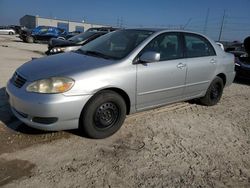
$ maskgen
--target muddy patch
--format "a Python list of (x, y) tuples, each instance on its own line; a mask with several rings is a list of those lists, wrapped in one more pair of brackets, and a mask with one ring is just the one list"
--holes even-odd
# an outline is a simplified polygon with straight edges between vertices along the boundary
[(62, 131), (58, 132), (47, 132), (38, 130), (31, 128), (24, 124), (20, 122), (15, 122), (13, 123), (12, 124), (14, 129), (13, 130), (0, 123), (0, 154), (14, 152), (21, 149), (36, 145), (37, 144), (42, 144), (51, 142), (55, 140), (65, 138), (69, 138), (72, 134), (67, 132)]
[(2, 159), (0, 161), (0, 172), (1, 170), (0, 177), (0, 186), (1, 186), (5, 185), (15, 180), (22, 179), (20, 178), (27, 177), (31, 177), (32, 175), (32, 169), (36, 167), (36, 165), (29, 162), (30, 161), (23, 160), (19, 160), (17, 159), (9, 161)]

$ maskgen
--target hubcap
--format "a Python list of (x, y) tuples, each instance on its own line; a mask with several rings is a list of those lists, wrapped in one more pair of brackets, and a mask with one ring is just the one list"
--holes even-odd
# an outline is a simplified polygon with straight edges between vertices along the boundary
[(117, 120), (119, 115), (119, 111), (117, 105), (112, 102), (108, 102), (99, 106), (96, 110), (96, 111), (94, 119), (95, 124), (97, 128), (106, 128), (112, 126), (116, 123)]

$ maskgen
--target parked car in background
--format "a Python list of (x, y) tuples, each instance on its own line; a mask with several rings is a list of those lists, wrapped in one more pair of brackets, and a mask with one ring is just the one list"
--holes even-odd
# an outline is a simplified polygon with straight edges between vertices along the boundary
[(68, 32), (66, 38), (67, 39), (68, 39), (81, 33), (83, 32), (77, 31), (71, 31), (73, 32)]
[(225, 51), (224, 45), (222, 43), (218, 42), (215, 43), (219, 46), (220, 46), (223, 51)]
[(13, 31), (14, 29), (16, 34), (20, 34), (23, 29), (27, 29), (26, 28), (25, 26), (13, 25), (8, 26), (13, 29)]
[(67, 40), (55, 39), (51, 39), (48, 44), (48, 49), (45, 53), (48, 55), (56, 54), (58, 53), (67, 52), (78, 49), (89, 42), (107, 33), (115, 30), (116, 29), (110, 30), (106, 30), (102, 29), (104, 30), (87, 30), (86, 32), (82, 33), (70, 38)]
[(88, 31), (99, 32), (97, 31), (102, 32), (111, 32), (117, 30), (121, 29), (120, 28), (108, 27), (94, 27), (87, 30)]
[(236, 58), (235, 62), (235, 66), (236, 76), (238, 78), (243, 78), (250, 79), (250, 58), (248, 57), (240, 57)]
[(12, 35), (16, 34), (15, 30), (9, 27), (5, 26), (0, 26), (0, 34), (5, 34)]
[(51, 38), (66, 39), (67, 37), (67, 32), (64, 30), (60, 28), (47, 26), (39, 26), (32, 30), (22, 30), (22, 31), (19, 37), (25, 42), (31, 43), (36, 42), (48, 42)]
[(222, 95), (224, 87), (230, 85), (234, 79), (235, 74), (234, 67), (234, 56), (223, 51), (215, 42), (200, 34), (182, 31), (174, 31), (158, 29), (124, 29), (106, 34), (88, 43), (76, 51), (36, 59), (24, 64), (16, 70), (13, 76), (8, 82), (6, 90), (8, 95), (11, 108), (16, 117), (31, 127), (44, 130), (59, 130), (79, 128), (92, 138), (104, 138), (113, 134), (121, 127), (127, 114), (133, 113), (157, 107), (171, 103), (198, 98), (203, 105), (211, 106), (218, 103)]
[(250, 79), (250, 37), (247, 37), (244, 41), (244, 49), (234, 50), (235, 51), (230, 51), (230, 53), (233, 53), (235, 57), (235, 66), (236, 76), (239, 78), (243, 78)]
[(245, 51), (243, 43), (237, 42), (233, 43), (231, 45), (227, 45), (225, 48), (226, 53), (227, 52), (238, 51)]

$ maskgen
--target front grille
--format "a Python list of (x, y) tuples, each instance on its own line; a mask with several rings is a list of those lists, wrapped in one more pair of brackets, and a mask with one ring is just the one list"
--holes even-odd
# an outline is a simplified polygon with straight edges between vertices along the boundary
[(26, 80), (26, 79), (21, 76), (16, 72), (15, 72), (11, 80), (14, 85), (19, 88), (20, 88), (25, 84)]
[(32, 120), (33, 122), (43, 124), (50, 124), (55, 123), (58, 119), (59, 118), (53, 117), (46, 117), (48, 118), (44, 117), (33, 117)]

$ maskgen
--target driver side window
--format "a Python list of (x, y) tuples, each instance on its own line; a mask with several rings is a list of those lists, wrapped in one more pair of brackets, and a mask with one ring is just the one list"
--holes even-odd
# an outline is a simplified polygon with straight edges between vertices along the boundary
[(178, 34), (179, 33), (165, 33), (159, 35), (150, 42), (149, 43), (142, 51), (142, 53), (150, 51), (160, 53), (160, 61), (171, 60), (175, 59), (182, 58), (182, 52), (180, 38)]

